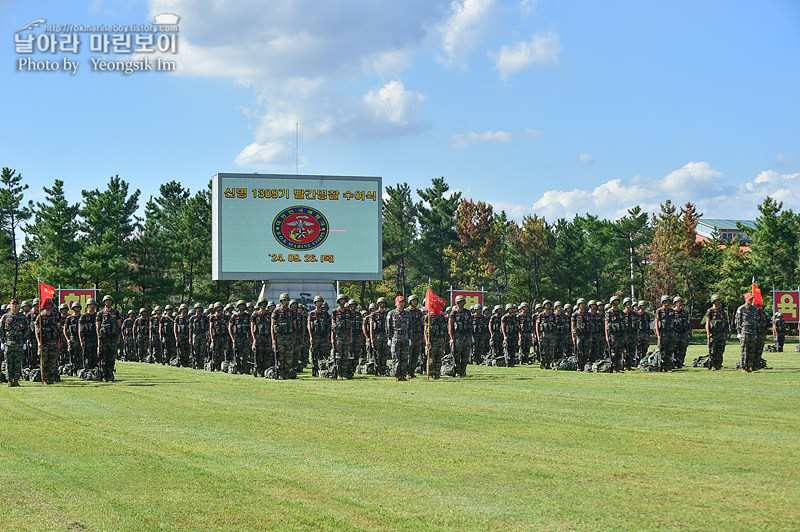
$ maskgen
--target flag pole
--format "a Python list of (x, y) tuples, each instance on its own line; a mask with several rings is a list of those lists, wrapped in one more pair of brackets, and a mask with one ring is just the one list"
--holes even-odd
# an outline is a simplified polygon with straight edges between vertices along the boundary
[(427, 335), (426, 350), (427, 350), (426, 357), (426, 374), (429, 380), (430, 378), (430, 335), (431, 331), (430, 326), (431, 313), (432, 309), (430, 298), (431, 291), (430, 288), (430, 279), (428, 279), (428, 282), (426, 294), (426, 303), (428, 312), (427, 319), (428, 331)]
[[(37, 332), (38, 330), (37, 339), (38, 344), (37, 349), (39, 354), (40, 362), (40, 375), (43, 386), (45, 383), (44, 375), (43, 358), (43, 349), (41, 333), (41, 311), (44, 306), (42, 289), (41, 282), (39, 279), (39, 287), (40, 308), (37, 314)], [(40, 278), (37, 275), (37, 280)]]

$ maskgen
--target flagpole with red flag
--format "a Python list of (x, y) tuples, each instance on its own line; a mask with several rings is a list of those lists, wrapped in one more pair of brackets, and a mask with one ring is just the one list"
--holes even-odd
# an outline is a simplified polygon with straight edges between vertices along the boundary
[(761, 292), (756, 282), (754, 276), (752, 282), (752, 292), (754, 299), (754, 305), (759, 308), (763, 305), (763, 301)]
[(55, 292), (55, 288), (39, 281), (39, 295), (40, 307), (37, 313), (37, 328), (39, 332), (37, 336), (38, 349), (40, 360), (40, 373), (42, 384), (45, 384), (43, 361), (41, 330), (41, 313), (45, 306), (45, 302), (53, 297)]
[[(445, 301), (440, 297), (435, 295), (430, 288), (430, 282), (429, 279), (425, 299), (425, 307), (428, 312), (428, 329), (430, 332), (430, 318), (433, 311), (437, 316), (441, 315), (445, 305)], [(426, 371), (430, 378), (429, 368), (430, 370), (430, 353), (428, 353), (427, 366)]]

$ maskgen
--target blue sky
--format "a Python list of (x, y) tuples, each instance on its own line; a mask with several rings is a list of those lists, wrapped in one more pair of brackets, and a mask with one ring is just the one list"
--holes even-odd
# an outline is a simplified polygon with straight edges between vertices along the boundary
[[(21, 171), (35, 200), (56, 177), (65, 181), (69, 199), (79, 201), (81, 189), (102, 187), (116, 173), (142, 191), (143, 200), (156, 193), (160, 184), (175, 178), (196, 191), (216, 172), (295, 173), (295, 122), (299, 122), (300, 174), (381, 175), (386, 185), (404, 182), (422, 189), (440, 175), (468, 197), (489, 202), (518, 219), (535, 212), (550, 219), (588, 212), (612, 219), (637, 204), (652, 212), (666, 199), (695, 202), (708, 218), (755, 218), (757, 204), (769, 193), (797, 211), (800, 199), (800, 1), (786, 0), (756, 2), (487, 0), (323, 1), (238, 1), (184, 0), (49, 2), (0, 0), (0, 25), (7, 44), (1, 48), (3, 127), (0, 131), (0, 164)], [(38, 17), (50, 24), (149, 24), (159, 12), (180, 15), (177, 53), (161, 56), (176, 63), (176, 72), (92, 72), (91, 59), (134, 59), (140, 56), (104, 57), (83, 47), (80, 53), (35, 54), (31, 59), (80, 61), (77, 73), (20, 71), (13, 34)]]

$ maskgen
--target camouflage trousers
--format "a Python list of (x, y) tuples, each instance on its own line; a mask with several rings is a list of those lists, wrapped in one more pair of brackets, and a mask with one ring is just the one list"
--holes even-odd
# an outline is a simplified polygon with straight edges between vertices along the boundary
[(471, 335), (456, 333), (453, 341), (451, 345), (456, 375), (460, 375), (465, 376), (470, 354), (471, 344)]
[(621, 370), (623, 366), (624, 356), (626, 344), (626, 341), (624, 333), (613, 333), (609, 332), (608, 340), (611, 356), (612, 366), (613, 370)]
[(57, 342), (56, 340), (53, 339), (49, 340), (44, 340), (41, 349), (40, 347), (42, 363), (41, 372), (44, 379), (52, 381), (57, 377), (58, 371), (58, 356), (59, 352)]
[(193, 364), (194, 368), (201, 369), (204, 367), (205, 361), (208, 355), (207, 351), (207, 339), (206, 334), (193, 334), (192, 338)]
[(638, 337), (636, 345), (636, 359), (635, 361), (637, 364), (647, 356), (648, 349), (650, 344), (650, 338), (649, 333), (645, 333), (640, 330)]
[(407, 370), (409, 375), (414, 373), (414, 371), (418, 364), (419, 360), (423, 357), (424, 349), (424, 337), (420, 334), (411, 336), (411, 344), (409, 348), (409, 353), (407, 365)]
[(741, 367), (745, 369), (754, 367), (757, 361), (757, 352), (759, 345), (758, 339), (755, 334), (743, 332), (740, 342), (741, 346)]
[(137, 355), (139, 361), (144, 361), (149, 354), (150, 342), (148, 337), (144, 336), (139, 336), (136, 341)]
[(685, 332), (680, 332), (676, 334), (674, 349), (674, 354), (673, 359), (675, 367), (683, 367), (685, 363), (685, 359), (688, 346), (688, 339)]
[(251, 348), (252, 344), (251, 341), (247, 335), (236, 335), (235, 352), (235, 359), (237, 371), (238, 374), (249, 374), (251, 370), (252, 349)]
[(322, 360), (327, 360), (330, 356), (332, 347), (328, 335), (323, 334), (323, 335), (314, 336), (311, 345), (311, 354), (312, 376), (318, 376), (319, 366), (319, 362)]
[(163, 346), (160, 339), (155, 335), (150, 343), (150, 350), (157, 363), (164, 363), (164, 351)]
[(503, 341), (502, 333), (497, 332), (490, 340), (491, 344), (491, 353), (493, 358), (497, 359), (505, 356), (504, 352)]
[(485, 353), (486, 340), (485, 335), (481, 333), (474, 333), (472, 339), (472, 353), (471, 358), (473, 364), (482, 364), (485, 358), (486, 352)]
[(22, 344), (10, 343), (6, 343), (4, 355), (5, 355), (7, 378), (9, 381), (13, 380), (17, 380), (21, 378), (22, 365), (24, 354)]
[(114, 372), (117, 349), (118, 348), (116, 339), (109, 338), (105, 338), (100, 341), (99, 357), (99, 361), (103, 377), (108, 380), (114, 380)]
[(555, 334), (548, 332), (546, 332), (541, 334), (539, 339), (541, 348), (541, 364), (552, 364), (554, 360), (555, 350), (555, 340), (556, 342)]
[(624, 367), (631, 368), (635, 366), (637, 344), (636, 339), (637, 338), (635, 330), (626, 330), (626, 337), (627, 337), (625, 346)]
[(135, 342), (133, 338), (124, 340), (124, 355), (125, 361), (138, 361), (137, 351)]
[(181, 338), (177, 345), (177, 351), (180, 364), (183, 367), (192, 367), (191, 344), (189, 343), (188, 334), (185, 338)]
[(394, 336), (392, 339), (391, 349), (392, 359), (392, 363), (391, 376), (405, 379), (409, 372), (409, 356), (410, 348), (408, 336)]
[(590, 350), (591, 344), (589, 335), (576, 335), (576, 344), (577, 364), (578, 370), (583, 370), (584, 366), (590, 361)]
[(349, 370), (351, 351), (350, 333), (334, 334), (333, 361), (337, 372), (337, 376), (347, 377)]
[(97, 337), (83, 337), (83, 365), (84, 369), (95, 369), (98, 365), (98, 341)]
[(212, 359), (215, 371), (220, 371), (222, 362), (228, 358), (228, 354), (230, 341), (226, 338), (222, 337), (218, 337), (213, 340), (211, 354)]
[(366, 364), (368, 362), (367, 343), (362, 333), (360, 332), (357, 334), (354, 333), (354, 341), (351, 348), (353, 360), (356, 365)]
[(727, 335), (714, 335), (712, 334), (708, 343), (709, 352), (709, 356), (711, 363), (711, 367), (721, 367), (723, 363), (723, 357), (726, 345)]
[(163, 340), (162, 345), (163, 352), (162, 355), (162, 364), (169, 364), (176, 355), (176, 346), (174, 338), (172, 339)]
[(530, 353), (532, 342), (531, 333), (522, 332), (519, 344), (519, 353), (520, 357), (519, 359), (520, 363), (524, 364), (528, 364), (530, 357)]
[(516, 356), (519, 349), (518, 336), (514, 334), (511, 334), (504, 340), (503, 345), (505, 362), (507, 367), (512, 367), (516, 364), (517, 360)]
[(766, 341), (766, 333), (758, 334), (758, 346), (755, 353), (754, 362), (754, 366), (753, 364), (754, 369), (760, 369), (761, 367), (762, 356), (764, 348)]
[(558, 362), (564, 357), (566, 349), (567, 344), (567, 340), (566, 333), (560, 332), (555, 333), (555, 342), (554, 351), (553, 362)]
[(437, 377), (441, 376), (441, 371), (442, 359), (444, 351), (445, 338), (442, 336), (438, 337), (434, 336), (429, 339), (430, 344), (427, 355), (429, 360), (424, 361), (423, 372), (429, 371), (429, 375)]
[(68, 346), (68, 354), (69, 360), (75, 369), (76, 372), (78, 368), (83, 367), (83, 353), (81, 348), (79, 339), (76, 337), (72, 338), (71, 336)]
[(661, 371), (673, 369), (674, 351), (674, 346), (675, 340), (674, 331), (661, 331), (661, 339), (658, 344), (659, 354), (659, 364)]
[(774, 346), (775, 346), (778, 352), (783, 352), (783, 348), (785, 343), (785, 334), (780, 334), (778, 335), (773, 335)]
[(386, 336), (375, 334), (374, 337), (374, 352), (376, 369), (377, 375), (385, 375), (387, 371), (387, 362), (389, 353), (389, 349)]
[(601, 358), (601, 352), (600, 335), (603, 334), (599, 331), (592, 331), (589, 344), (589, 362), (593, 362)]
[(296, 377), (296, 367), (293, 367), (293, 363), (295, 347), (293, 334), (281, 334), (275, 333), (275, 344), (273, 347), (278, 367), (279, 376), (284, 379), (287, 379)]
[(274, 362), (274, 353), (271, 347), (271, 337), (264, 335), (257, 335), (255, 338), (255, 348), (253, 352), (254, 356), (254, 364), (253, 373), (254, 377), (262, 377), (267, 368), (273, 366)]

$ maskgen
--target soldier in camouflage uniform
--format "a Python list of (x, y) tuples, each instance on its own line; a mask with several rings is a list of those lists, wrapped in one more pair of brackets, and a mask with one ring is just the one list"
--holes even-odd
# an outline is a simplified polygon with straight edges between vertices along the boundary
[(503, 335), (503, 349), (506, 367), (514, 367), (517, 361), (516, 356), (519, 349), (519, 328), (518, 319), (516, 315), (516, 307), (512, 302), (505, 305), (506, 313), (501, 319), (501, 331)]
[[(59, 318), (60, 324), (60, 330), (62, 331), (59, 352), (59, 360), (58, 365), (62, 366), (69, 363), (69, 353), (67, 349), (67, 343), (64, 337), (64, 327), (69, 316), (69, 308), (66, 303), (62, 303), (59, 307), (60, 314)], [(2, 359), (2, 351), (0, 351), (0, 362)]]
[(149, 330), (149, 337), (150, 349), (156, 363), (160, 363), (163, 364), (163, 347), (159, 332), (162, 313), (162, 308), (159, 306), (155, 306), (148, 322)]
[(97, 326), (99, 345), (98, 353), (102, 376), (101, 382), (114, 382), (114, 371), (119, 338), (121, 330), (122, 316), (120, 312), (112, 307), (113, 303), (113, 299), (110, 295), (106, 295), (103, 299), (104, 308), (97, 315), (96, 322)]
[(415, 378), (415, 370), (420, 362), (424, 355), (423, 315), (422, 311), (418, 306), (418, 297), (412, 294), (409, 299), (409, 306), (408, 311), (411, 321), (409, 334), (410, 334), (411, 343), (409, 353), (409, 358), (407, 366), (408, 370), (407, 378), (411, 379)]
[(705, 327), (707, 335), (707, 341), (709, 353), (709, 370), (721, 370), (722, 368), (724, 351), (729, 334), (729, 324), (727, 314), (723, 307), (721, 298), (715, 294), (711, 296), (712, 307), (708, 309), (705, 315)]
[(310, 341), (312, 372), (312, 376), (319, 376), (319, 360), (326, 360), (330, 357), (332, 347), (330, 342), (331, 338), (331, 317), (328, 311), (323, 308), (324, 300), (321, 296), (317, 295), (314, 299), (315, 309), (310, 312), (307, 320), (307, 324)]
[(370, 344), (374, 352), (376, 369), (376, 374), (380, 376), (386, 375), (389, 346), (386, 336), (386, 317), (387, 315), (385, 298), (380, 297), (377, 302), (378, 308), (370, 316), (371, 325), (370, 338)]
[(557, 363), (562, 360), (567, 350), (568, 340), (571, 336), (570, 329), (571, 324), (568, 317), (563, 311), (563, 303), (557, 300), (554, 304), (555, 332), (555, 345), (553, 362)]
[(680, 296), (676, 296), (672, 299), (675, 306), (675, 320), (674, 324), (675, 336), (675, 344), (674, 367), (679, 368), (684, 367), (686, 354), (691, 333), (691, 326), (689, 316), (684, 307), (683, 301)]
[(601, 358), (601, 346), (600, 337), (602, 333), (602, 316), (598, 310), (598, 303), (594, 300), (589, 300), (588, 305), (588, 311), (591, 335), (590, 335), (589, 358), (589, 363), (595, 362), (597, 360)]
[(626, 296), (623, 300), (623, 320), (626, 336), (626, 342), (624, 350), (623, 370), (631, 370), (634, 365), (635, 354), (636, 350), (636, 339), (637, 335), (634, 326), (635, 313), (632, 304), (632, 299)]
[(451, 344), (451, 350), (453, 354), (456, 377), (465, 377), (470, 354), (472, 333), (471, 326), (471, 317), (469, 311), (465, 307), (466, 300), (464, 296), (460, 295), (456, 297), (456, 307), (452, 309), (449, 318), (448, 328)]
[(567, 358), (575, 355), (575, 347), (571, 331), (571, 318), (573, 310), (571, 303), (565, 303), (563, 314), (566, 319), (566, 326), (564, 347), (563, 358)]
[(777, 352), (783, 352), (784, 342), (785, 344), (786, 325), (783, 319), (783, 316), (781, 312), (775, 312), (774, 314), (772, 328), (774, 340), (774, 345)]
[(527, 302), (520, 303), (521, 312), (517, 317), (520, 334), (519, 351), (521, 365), (528, 365), (530, 358), (530, 352), (532, 344), (532, 328), (533, 320), (530, 312), (530, 308)]
[(542, 303), (535, 303), (531, 321), (532, 333), (532, 344), (533, 354), (531, 363), (541, 362), (541, 346), (538, 339), (536, 332), (536, 325), (537, 319), (539, 315), (542, 311)]
[(753, 304), (754, 296), (749, 292), (744, 295), (745, 303), (738, 308), (735, 315), (735, 323), (741, 345), (741, 371), (747, 373), (754, 371), (758, 346), (758, 326), (757, 309)]
[(288, 294), (285, 293), (280, 295), (280, 306), (273, 312), (271, 320), (272, 328), (272, 342), (278, 367), (278, 378), (279, 380), (296, 378), (296, 366), (293, 366), (294, 350), (295, 348), (294, 343), (296, 336), (296, 331), (295, 314), (289, 307), (290, 300)]
[(162, 364), (171, 364), (176, 355), (176, 343), (174, 333), (174, 328), (173, 307), (169, 304), (164, 307), (164, 312), (159, 321), (159, 339), (161, 343), (163, 353)]
[(405, 298), (402, 296), (397, 296), (395, 300), (396, 307), (388, 313), (386, 323), (387, 337), (390, 337), (392, 358), (392, 373), (396, 381), (406, 381), (409, 374), (414, 372), (408, 366), (409, 359), (411, 320), (411, 315), (405, 308)]
[(362, 335), (363, 325), (362, 321), (363, 319), (362, 314), (357, 310), (358, 304), (354, 299), (349, 299), (347, 306), (351, 313), (352, 340), (350, 353), (348, 355), (348, 363), (343, 374), (349, 378), (353, 378), (355, 374), (355, 369), (359, 360), (363, 359), (364, 355), (365, 347), (364, 343), (365, 339)]
[(352, 322), (353, 318), (352, 313), (346, 306), (347, 298), (344, 294), (338, 294), (337, 299), (338, 306), (331, 314), (331, 342), (333, 346), (333, 359), (338, 381), (346, 379), (346, 369), (349, 362), (349, 358), (352, 342)]
[(48, 298), (44, 300), (43, 309), (34, 324), (39, 356), (42, 362), (41, 372), (44, 384), (48, 385), (54, 383), (58, 377), (58, 354), (61, 343), (61, 338), (63, 334), (60, 323), (60, 314), (54, 310), (52, 300)]
[(366, 356), (367, 360), (375, 364), (375, 352), (372, 346), (371, 336), (372, 326), (372, 322), (371, 318), (372, 314), (377, 308), (376, 303), (370, 303), (367, 312), (363, 318), (362, 329), (365, 338)]
[(237, 372), (239, 374), (250, 374), (250, 361), (252, 356), (251, 349), (252, 344), (250, 316), (247, 311), (247, 303), (240, 299), (237, 303), (237, 313), (232, 316), (228, 324), (228, 328), (234, 352)]
[(541, 354), (540, 369), (551, 369), (555, 351), (556, 323), (555, 315), (552, 311), (552, 302), (546, 299), (543, 303), (544, 311), (537, 316), (536, 323), (536, 333), (541, 349)]
[(179, 314), (175, 319), (173, 333), (176, 341), (177, 351), (179, 362), (182, 367), (192, 367), (191, 346), (189, 328), (189, 310), (187, 304), (181, 304), (179, 308)]
[(496, 305), (493, 309), (493, 313), (489, 320), (489, 327), (491, 346), (491, 354), (494, 359), (504, 358), (502, 328), (503, 310), (501, 305)]
[(79, 336), (79, 327), (81, 315), (81, 307), (80, 303), (76, 301), (72, 305), (73, 314), (69, 315), (65, 321), (63, 330), (68, 348), (68, 356), (73, 368), (72, 372), (72, 376), (76, 376), (78, 368), (82, 368), (84, 363), (83, 357), (83, 353)]
[(211, 355), (214, 371), (220, 371), (222, 362), (227, 359), (230, 340), (230, 336), (228, 332), (228, 320), (223, 311), (223, 304), (217, 301), (214, 306), (215, 313), (209, 319), (209, 327), (211, 346)]
[(635, 365), (638, 365), (647, 355), (650, 339), (650, 327), (651, 317), (646, 310), (647, 306), (646, 301), (640, 299), (634, 322), (637, 333), (636, 358)]
[(766, 342), (766, 338), (770, 328), (770, 321), (763, 309), (763, 305), (757, 308), (756, 316), (758, 325), (757, 333), (758, 341), (758, 345), (756, 349), (756, 354), (754, 362), (753, 370), (758, 371), (762, 366), (762, 354)]
[(430, 313), (426, 319), (425, 326), (425, 339), (428, 359), (424, 370), (428, 376), (428, 380), (440, 379), (441, 371), (442, 358), (444, 351), (444, 346), (448, 332), (445, 315), (442, 314)]
[(611, 352), (612, 371), (619, 374), (623, 367), (627, 337), (624, 320), (624, 312), (619, 308), (620, 298), (613, 295), (610, 301), (611, 306), (605, 314), (605, 329), (604, 333)]
[(296, 372), (301, 372), (302, 370), (300, 361), (304, 344), (305, 319), (301, 317), (301, 313), (298, 309), (298, 304), (296, 300), (292, 299), (289, 304), (289, 308), (294, 314), (295, 334), (293, 343), (294, 347), (292, 355), (292, 364)]
[(670, 296), (664, 295), (661, 299), (662, 306), (656, 311), (655, 324), (655, 328), (658, 341), (659, 355), (660, 360), (659, 365), (661, 371), (671, 372), (673, 367), (675, 334), (674, 331), (674, 311), (671, 307)]
[(98, 367), (98, 346), (96, 305), (95, 299), (91, 298), (87, 300), (87, 312), (81, 316), (79, 324), (79, 338), (84, 359), (83, 364), (83, 369), (94, 369)]
[(208, 355), (208, 337), (210, 324), (209, 317), (204, 314), (204, 309), (201, 303), (196, 303), (193, 308), (194, 314), (189, 317), (189, 341), (192, 348), (193, 365), (194, 369), (203, 369)]
[(147, 310), (144, 308), (140, 308), (138, 317), (134, 321), (133, 335), (136, 343), (136, 352), (137, 358), (140, 362), (144, 362), (149, 353), (150, 348), (148, 319)]
[(263, 377), (268, 366), (272, 366), (274, 358), (274, 354), (271, 348), (271, 316), (267, 310), (268, 301), (264, 297), (260, 297), (257, 303), (257, 307), (250, 317), (251, 325), (251, 335), (253, 342), (251, 347), (254, 357), (254, 367), (253, 374), (255, 378)]
[(133, 331), (135, 326), (136, 312), (132, 309), (128, 311), (127, 317), (122, 324), (122, 332), (124, 351), (124, 361), (138, 361), (138, 358), (136, 354), (136, 340)]
[(4, 353), (6, 364), (6, 368), (8, 383), (8, 387), (20, 387), (19, 380), (21, 377), (23, 358), (23, 346), (28, 337), (28, 321), (26, 316), (20, 312), (19, 300), (13, 299), (9, 303), (10, 311), (5, 313), (0, 320), (0, 343), (5, 344)]
[(579, 308), (571, 315), (571, 333), (575, 347), (577, 362), (577, 371), (583, 371), (585, 366), (590, 361), (591, 335), (591, 316), (587, 308), (587, 301), (583, 298), (578, 298), (576, 305)]
[(480, 304), (475, 304), (475, 314), (472, 318), (473, 341), (472, 342), (473, 349), (472, 354), (472, 360), (473, 364), (483, 364), (487, 353), (489, 333), (489, 316), (485, 315)]

